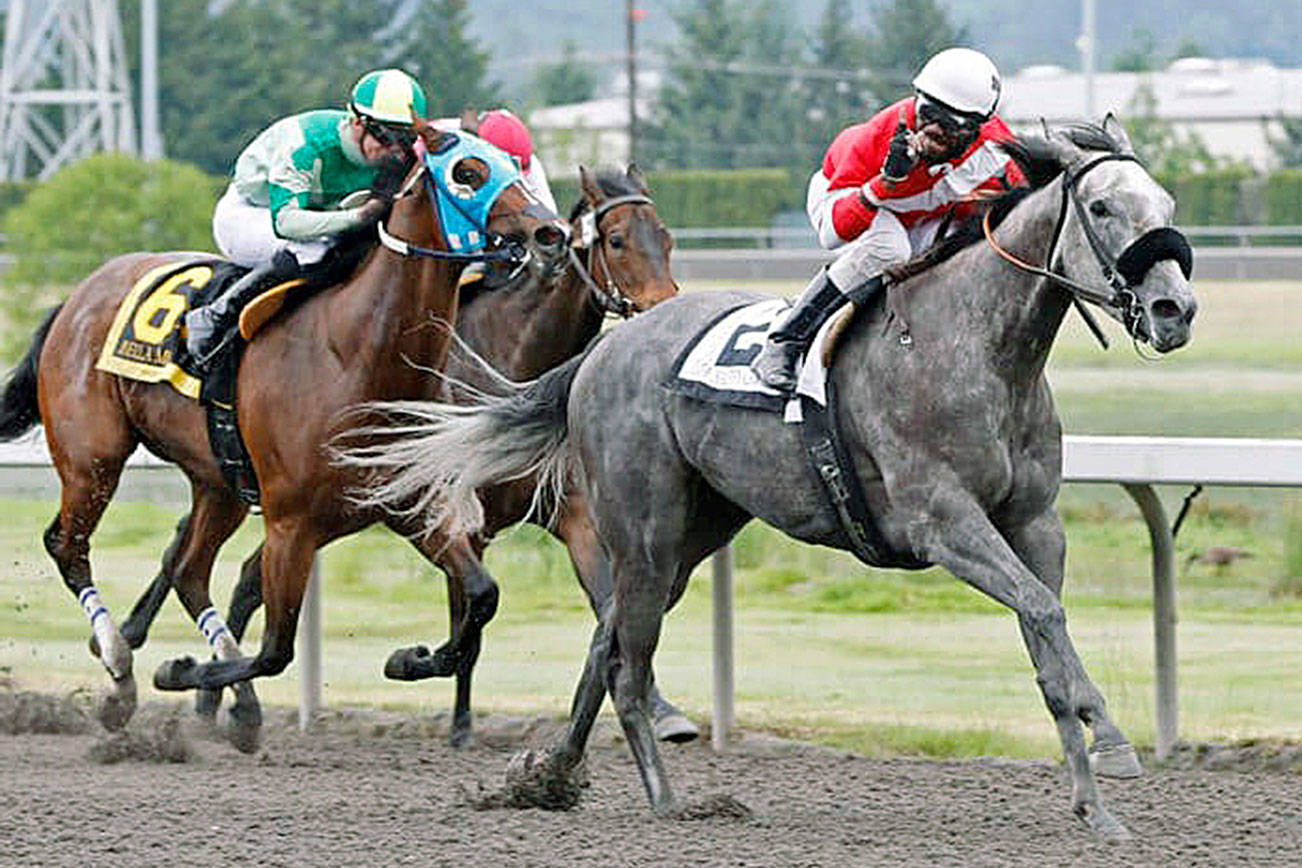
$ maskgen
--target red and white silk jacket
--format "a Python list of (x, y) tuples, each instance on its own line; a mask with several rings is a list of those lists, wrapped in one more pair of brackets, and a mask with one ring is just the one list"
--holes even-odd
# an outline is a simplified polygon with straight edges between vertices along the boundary
[(998, 192), (1028, 183), (1019, 167), (994, 144), (1014, 137), (1004, 122), (996, 115), (982, 125), (975, 141), (956, 158), (938, 163), (918, 162), (902, 182), (888, 186), (880, 174), (903, 107), (908, 128), (916, 129), (915, 99), (909, 96), (885, 108), (864, 123), (848, 127), (840, 133), (826, 151), (821, 169), (810, 180), (807, 201), (807, 212), (824, 248), (833, 249), (853, 240), (868, 229), (879, 209), (890, 210), (906, 228), (928, 219), (940, 217), (952, 210), (970, 208), (965, 200), (976, 190)]

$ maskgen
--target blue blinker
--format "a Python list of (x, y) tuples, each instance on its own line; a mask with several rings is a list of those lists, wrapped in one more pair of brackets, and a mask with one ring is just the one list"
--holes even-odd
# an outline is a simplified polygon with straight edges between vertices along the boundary
[[(491, 209), (502, 191), (521, 178), (520, 171), (504, 152), (482, 139), (464, 132), (446, 133), (436, 153), (427, 153), (424, 158), (435, 188), (439, 220), (447, 247), (453, 252), (470, 253), (483, 250), (489, 240), (486, 227)], [(488, 168), (489, 177), (479, 190), (453, 180), (453, 171), (459, 162), (471, 157), (480, 159)]]

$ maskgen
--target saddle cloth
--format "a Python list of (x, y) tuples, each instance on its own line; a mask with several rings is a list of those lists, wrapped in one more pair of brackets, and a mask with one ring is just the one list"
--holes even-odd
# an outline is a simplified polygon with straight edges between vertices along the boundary
[[(96, 364), (97, 369), (142, 382), (166, 382), (182, 395), (198, 400), (202, 383), (189, 367), (191, 361), (185, 351), (181, 331), (186, 311), (208, 302), (247, 270), (225, 260), (205, 255), (197, 255), (192, 259), (162, 265), (149, 271), (136, 282), (120, 304)], [(240, 319), (241, 333), (247, 340), (281, 308), (288, 290), (304, 283), (303, 279), (297, 278), (266, 290), (245, 308)]]
[(706, 326), (681, 353), (666, 385), (671, 391), (709, 402), (784, 413), (787, 422), (802, 422), (801, 396), (807, 397), (826, 407), (826, 374), (824, 346), (837, 317), (830, 318), (818, 332), (800, 366), (796, 395), (782, 393), (764, 384), (748, 366), (759, 353), (769, 333), (784, 317), (792, 303), (785, 299), (773, 299), (729, 309)]

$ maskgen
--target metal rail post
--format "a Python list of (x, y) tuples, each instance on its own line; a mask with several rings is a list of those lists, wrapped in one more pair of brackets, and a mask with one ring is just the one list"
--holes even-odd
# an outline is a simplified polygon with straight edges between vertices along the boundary
[(1175, 628), (1177, 620), (1174, 566), (1174, 542), (1163, 506), (1151, 485), (1136, 483), (1121, 483), (1139, 507), (1148, 527), (1151, 536), (1154, 609), (1156, 728), (1155, 750), (1158, 759), (1165, 759), (1170, 755), (1178, 738), (1178, 708), (1176, 643)]
[(735, 722), (734, 711), (733, 631), (733, 553), (730, 543), (716, 551), (712, 558), (713, 574), (712, 603), (713, 615), (713, 718), (711, 732), (711, 744), (715, 753), (725, 750)]
[(322, 705), (323, 686), (322, 665), (322, 596), (319, 563), (314, 557), (300, 612), (297, 640), (297, 653), (299, 664), (300, 701), (299, 706), (299, 729), (305, 732)]

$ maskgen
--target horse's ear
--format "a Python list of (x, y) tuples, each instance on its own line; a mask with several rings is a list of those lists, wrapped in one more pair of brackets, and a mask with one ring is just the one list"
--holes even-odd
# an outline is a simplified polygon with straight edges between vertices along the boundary
[(580, 164), (579, 168), (581, 189), (589, 204), (594, 208), (606, 197), (600, 185), (594, 172), (585, 165)]
[(477, 110), (471, 108), (467, 108), (462, 111), (459, 117), (460, 129), (472, 135), (478, 135), (479, 119), (479, 114)]
[(636, 184), (643, 195), (650, 195), (649, 186), (641, 169), (636, 163), (630, 162), (626, 170), (626, 175), (632, 182)]
[(1106, 134), (1118, 143), (1120, 153), (1130, 155), (1134, 154), (1133, 146), (1125, 129), (1117, 117), (1110, 110), (1105, 116), (1102, 123), (1102, 127)]

